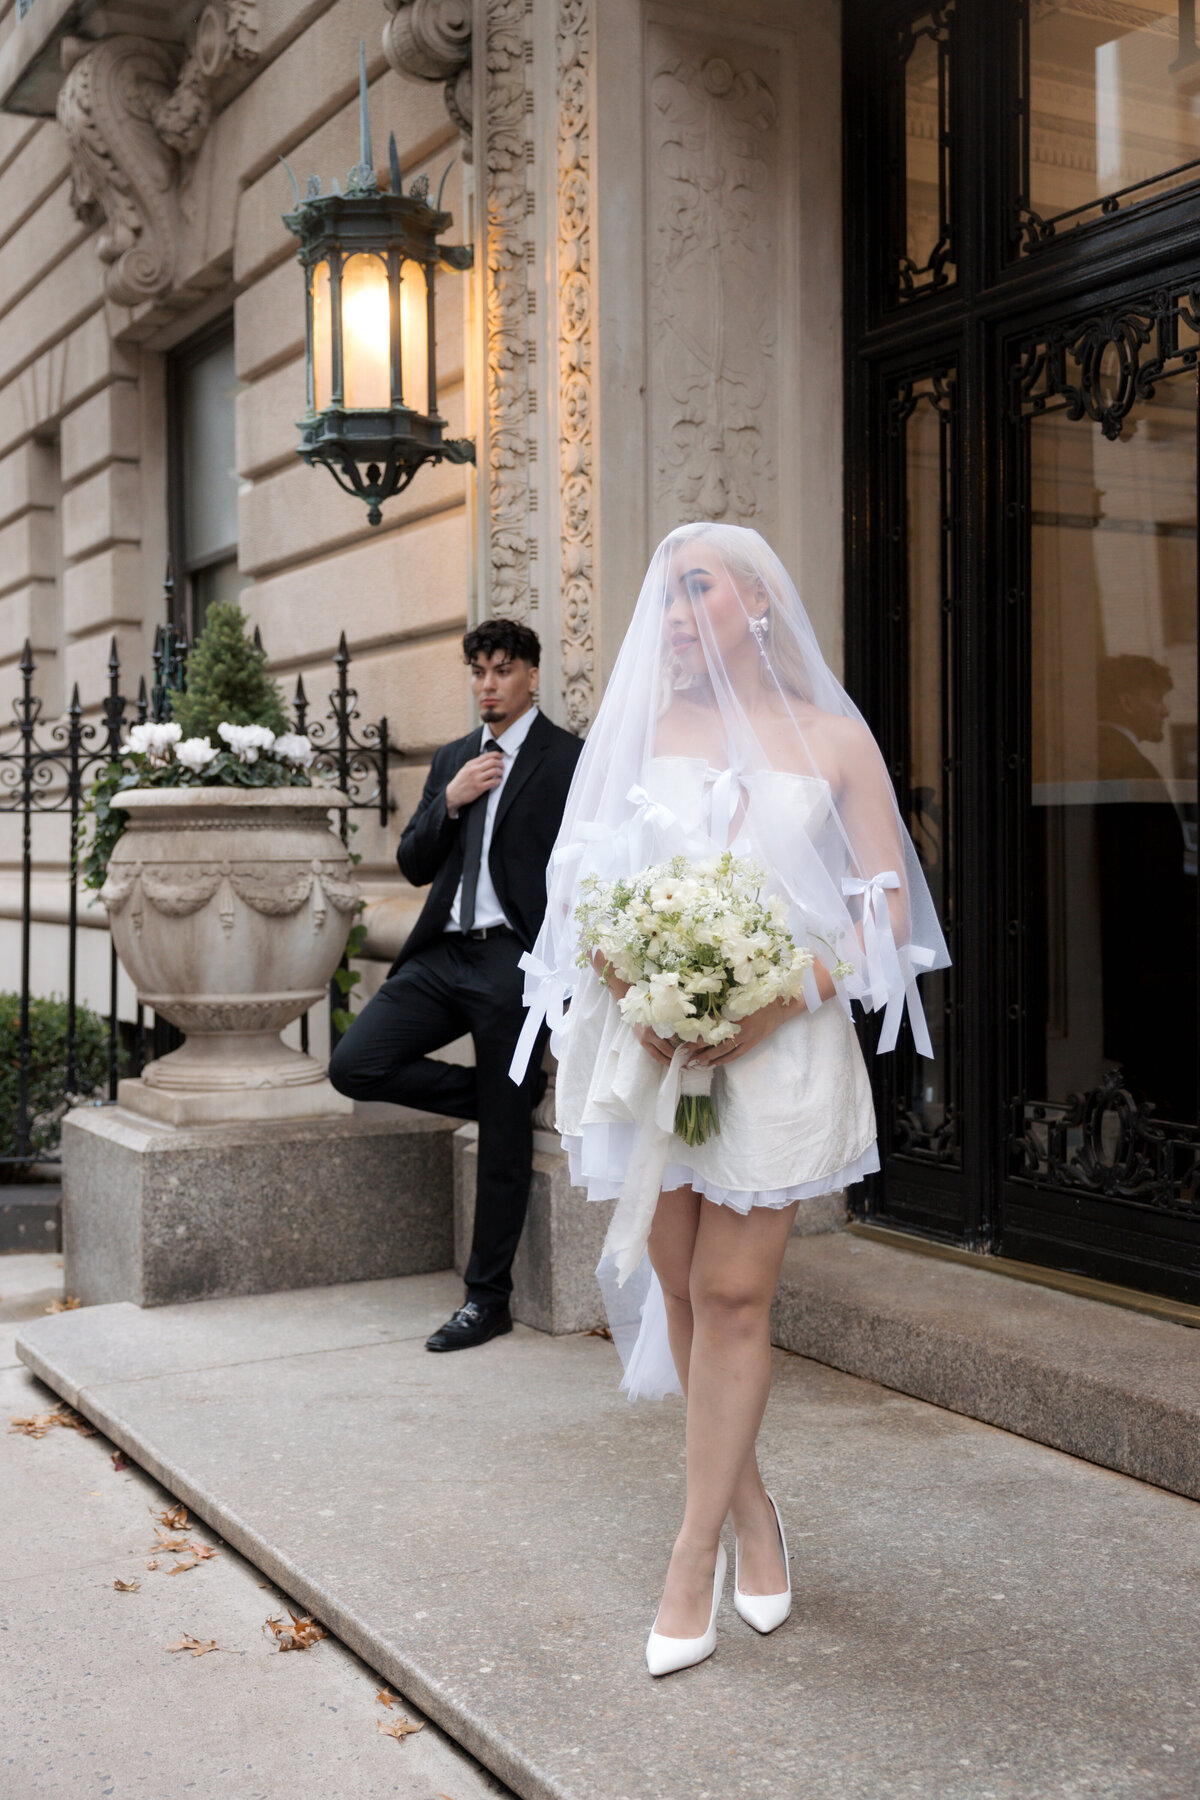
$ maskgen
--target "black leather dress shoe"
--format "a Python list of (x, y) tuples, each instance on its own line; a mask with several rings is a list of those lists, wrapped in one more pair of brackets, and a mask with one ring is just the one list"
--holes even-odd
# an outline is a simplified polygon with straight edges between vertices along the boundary
[(512, 1332), (512, 1317), (506, 1304), (484, 1305), (469, 1300), (440, 1328), (427, 1339), (425, 1349), (436, 1352), (451, 1351), (480, 1345), (497, 1336)]

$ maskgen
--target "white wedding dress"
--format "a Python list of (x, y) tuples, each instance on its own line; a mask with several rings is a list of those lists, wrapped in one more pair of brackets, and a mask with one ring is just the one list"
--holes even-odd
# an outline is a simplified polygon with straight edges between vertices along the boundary
[[(754, 1206), (782, 1207), (843, 1188), (880, 1167), (869, 1077), (847, 1008), (831, 999), (814, 1011), (800, 1011), (748, 1053), (716, 1071), (712, 1093), (720, 1130), (702, 1145), (690, 1147), (674, 1136), (668, 1146), (661, 1188), (689, 1186), (708, 1200), (745, 1214)], [(572, 1181), (595, 1202), (620, 1196), (644, 1112), (638, 1101), (657, 1070), (625, 1021), (609, 991), (590, 970), (577, 983), (568, 1013), (552, 1039), (558, 1060), (556, 1124), (569, 1158)], [(694, 758), (658, 755), (648, 762), (640, 812), (644, 865), (681, 854), (697, 859), (725, 846), (772, 866), (771, 846), (796, 834), (819, 832), (830, 811), (829, 784), (815, 776), (761, 769), (738, 776)], [(599, 1273), (630, 1397), (680, 1391), (667, 1344), (663, 1297), (647, 1263), (620, 1288), (602, 1263)]]

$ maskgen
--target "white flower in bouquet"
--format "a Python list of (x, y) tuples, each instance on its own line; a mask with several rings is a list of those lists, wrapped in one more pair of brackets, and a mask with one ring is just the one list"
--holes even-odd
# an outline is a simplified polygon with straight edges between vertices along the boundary
[(275, 735), (269, 728), (258, 725), (236, 725), (223, 721), (218, 727), (218, 733), (239, 761), (249, 764), (257, 763), (259, 751), (270, 751), (276, 741)]
[(128, 740), (122, 752), (123, 755), (145, 754), (153, 765), (165, 765), (170, 759), (173, 746), (177, 745), (182, 735), (180, 726), (176, 723), (145, 722), (132, 726)]
[[(814, 957), (806, 947), (797, 947), (788, 930), (788, 908), (782, 896), (762, 893), (765, 875), (756, 864), (727, 852), (718, 858), (690, 865), (682, 856), (646, 869), (633, 878), (606, 884), (594, 876), (584, 879), (575, 916), (580, 929), (581, 965), (597, 952), (629, 989), (618, 1004), (627, 1020), (649, 1026), (663, 1039), (714, 1046), (737, 1037), (743, 1019), (779, 1000), (790, 1001), (799, 994)], [(675, 1131), (691, 1145), (701, 1144), (718, 1128), (710, 1090), (712, 1071), (690, 1070), (685, 1077), (675, 1121)]]
[(208, 737), (186, 739), (175, 746), (175, 759), (195, 774), (200, 773), (218, 754)]
[(272, 754), (278, 759), (295, 768), (307, 769), (311, 764), (315, 755), (314, 747), (306, 735), (296, 734), (281, 734), (275, 738), (272, 748)]

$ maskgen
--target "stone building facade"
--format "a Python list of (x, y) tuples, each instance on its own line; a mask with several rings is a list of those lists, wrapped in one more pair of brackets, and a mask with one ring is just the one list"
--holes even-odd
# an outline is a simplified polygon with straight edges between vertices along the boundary
[[(213, 0), (200, 12), (159, 0), (104, 6), (10, 0), (0, 8), (0, 707), (19, 693), (22, 645), (32, 643), (45, 715), (60, 713), (75, 685), (91, 716), (103, 700), (114, 639), (131, 697), (165, 615), (163, 568), (175, 553), (177, 610), (194, 615), (211, 593), (237, 592), (287, 690), (300, 674), (316, 714), (344, 631), (364, 722), (385, 714), (402, 762), (392, 781), (397, 823), (415, 803), (432, 748), (469, 722), (457, 640), (485, 613), (518, 615), (541, 633), (547, 709), (573, 731), (587, 730), (654, 542), (679, 520), (707, 516), (758, 524), (792, 565), (832, 654), (840, 637), (839, 15), (835, 0), (473, 0)], [(376, 150), (393, 130), (405, 175), (443, 176), (456, 238), (475, 245), (474, 271), (437, 276), (439, 403), (452, 435), (475, 438), (477, 466), (427, 468), (371, 530), (361, 505), (295, 456), (304, 392), (302, 281), (282, 216), (291, 198), (285, 169), (344, 177), (357, 158), (358, 43), (365, 42)], [(403, 896), (390, 830), (364, 816), (357, 845), (372, 898)], [(62, 914), (62, 842), (36, 850), (35, 915), (48, 925)], [(10, 832), (0, 879), (0, 943), (12, 949), (18, 898)], [(62, 988), (56, 933), (36, 933), (34, 988)], [(108, 974), (102, 921), (93, 912), (83, 978), (96, 991)]]

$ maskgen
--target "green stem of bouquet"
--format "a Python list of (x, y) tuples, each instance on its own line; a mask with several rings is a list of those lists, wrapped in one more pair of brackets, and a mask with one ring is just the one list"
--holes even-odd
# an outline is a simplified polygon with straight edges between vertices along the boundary
[(694, 1147), (702, 1144), (719, 1131), (716, 1112), (711, 1095), (682, 1095), (678, 1103), (675, 1119), (675, 1134), (690, 1146)]

